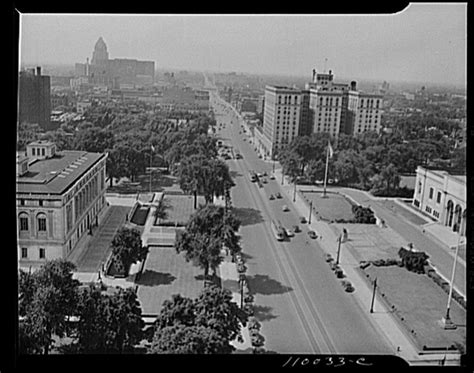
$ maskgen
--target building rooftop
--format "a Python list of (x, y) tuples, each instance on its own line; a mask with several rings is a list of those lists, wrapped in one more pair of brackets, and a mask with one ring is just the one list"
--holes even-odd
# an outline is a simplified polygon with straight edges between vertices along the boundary
[(83, 151), (63, 151), (57, 153), (51, 158), (33, 161), (29, 166), (28, 172), (23, 175), (17, 177), (17, 193), (62, 194), (84, 174), (87, 170), (101, 159), (107, 155), (100, 153), (91, 153)]

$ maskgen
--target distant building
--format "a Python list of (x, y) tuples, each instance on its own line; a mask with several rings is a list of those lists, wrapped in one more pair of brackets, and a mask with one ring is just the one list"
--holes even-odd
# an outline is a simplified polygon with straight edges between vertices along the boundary
[(53, 129), (50, 122), (51, 110), (51, 96), (50, 77), (48, 76), (41, 75), (41, 67), (36, 67), (36, 75), (34, 69), (25, 70), (20, 72), (19, 77), (19, 85), (18, 118), (19, 122), (37, 123), (42, 128), (45, 130)]
[(18, 259), (21, 267), (41, 265), (44, 261), (59, 258), (67, 258), (76, 247), (78, 242), (91, 227), (98, 224), (98, 215), (106, 205), (105, 197), (106, 159), (106, 154), (92, 153), (81, 151), (67, 151), (57, 152), (55, 144), (48, 141), (37, 141), (27, 145), (26, 153), (17, 153), (16, 202), (18, 245)]
[(91, 62), (87, 59), (85, 64), (80, 63), (76, 63), (75, 68), (75, 73), (76, 77), (87, 77), (89, 83), (94, 85), (105, 86), (112, 88), (133, 88), (137, 86), (153, 85), (155, 74), (155, 65), (154, 61), (142, 61), (134, 59), (126, 59), (122, 58), (116, 59), (109, 59), (109, 54), (104, 40), (100, 37), (96, 43), (94, 49)]
[(460, 231), (462, 235), (466, 234), (466, 175), (451, 175), (447, 172), (442, 170), (432, 170), (417, 166), (415, 188), (413, 199), (413, 206), (438, 221), (445, 226), (449, 227), (456, 232)]
[(265, 93), (265, 102), (263, 124), (263, 141), (259, 141), (257, 145), (261, 153), (266, 157), (274, 159), (275, 155), (285, 146), (291, 142), (299, 133), (301, 102), (301, 90), (294, 88), (279, 86), (266, 86)]

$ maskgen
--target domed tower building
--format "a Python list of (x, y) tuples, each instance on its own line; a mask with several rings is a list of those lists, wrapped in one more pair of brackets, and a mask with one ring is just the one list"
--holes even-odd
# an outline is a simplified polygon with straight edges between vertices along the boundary
[(109, 57), (106, 44), (105, 43), (102, 37), (100, 37), (96, 43), (94, 49), (91, 62), (94, 65), (104, 65), (108, 63)]

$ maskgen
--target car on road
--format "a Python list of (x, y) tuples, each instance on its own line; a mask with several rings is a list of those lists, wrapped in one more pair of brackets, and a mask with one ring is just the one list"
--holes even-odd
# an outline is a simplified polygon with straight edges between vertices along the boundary
[(272, 174), (269, 178), (271, 179), (269, 180), (275, 180), (275, 176), (273, 175)]
[(235, 156), (236, 159), (242, 159), (242, 155), (240, 153), (236, 153)]
[(286, 231), (286, 235), (289, 237), (294, 237), (295, 235), (295, 234), (292, 229), (287, 229)]
[(282, 210), (283, 211), (285, 212), (290, 211), (287, 205), (283, 205)]
[(293, 227), (293, 231), (296, 233), (302, 232), (301, 231), (301, 230), (299, 226), (298, 225), (294, 225)]
[(269, 199), (270, 200), (274, 200), (275, 198), (273, 194), (270, 194)]
[(310, 238), (315, 239), (318, 237), (317, 233), (315, 231), (311, 230), (307, 232), (309, 233), (308, 234)]
[(277, 193), (275, 194), (277, 195), (275, 195), (277, 199), (281, 199), (282, 197), (281, 193), (279, 192)]
[(265, 185), (267, 183), (267, 179), (265, 178), (263, 178), (262, 181)]
[(301, 224), (305, 224), (307, 222), (305, 217), (300, 217), (300, 222)]
[(263, 176), (268, 176), (266, 170), (263, 174)]

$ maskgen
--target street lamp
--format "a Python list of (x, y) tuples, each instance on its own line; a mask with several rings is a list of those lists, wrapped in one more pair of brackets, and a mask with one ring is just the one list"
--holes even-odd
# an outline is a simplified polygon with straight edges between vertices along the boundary
[(311, 224), (312, 208), (313, 201), (311, 199), (310, 203), (309, 214), (308, 220), (308, 224)]
[(341, 244), (341, 235), (339, 235), (338, 242), (338, 247), (337, 254), (336, 265), (340, 264), (339, 263), (340, 252)]
[(370, 313), (373, 313), (374, 312), (373, 309), (375, 299), (375, 295), (377, 284), (377, 278), (375, 278), (374, 283), (372, 299), (371, 304)]
[(453, 289), (453, 285), (455, 273), (459, 249), (461, 237), (461, 233), (459, 230), (458, 235), (458, 240), (456, 248), (455, 256), (454, 260), (452, 273), (450, 285), (450, 291), (449, 291), (447, 307), (446, 314), (442, 321), (444, 324), (444, 329), (456, 329), (457, 327), (452, 321), (450, 318), (450, 307), (452, 296)]
[(294, 203), (296, 200), (296, 186), (298, 178), (299, 177), (295, 177), (294, 182), (293, 200)]

